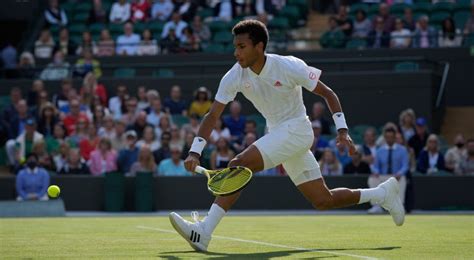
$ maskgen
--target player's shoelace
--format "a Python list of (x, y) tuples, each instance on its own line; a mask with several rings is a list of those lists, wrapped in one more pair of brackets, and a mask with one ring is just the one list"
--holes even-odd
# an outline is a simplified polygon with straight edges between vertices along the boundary
[(200, 221), (199, 218), (199, 212), (197, 211), (192, 211), (191, 213), (191, 217), (196, 223)]

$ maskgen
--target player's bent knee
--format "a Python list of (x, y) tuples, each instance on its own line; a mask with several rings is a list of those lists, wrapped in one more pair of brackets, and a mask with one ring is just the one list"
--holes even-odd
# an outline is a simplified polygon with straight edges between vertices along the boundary
[(248, 165), (245, 165), (245, 160), (241, 157), (243, 156), (238, 155), (230, 161), (228, 165), (229, 167), (238, 166), (245, 166), (245, 167)]

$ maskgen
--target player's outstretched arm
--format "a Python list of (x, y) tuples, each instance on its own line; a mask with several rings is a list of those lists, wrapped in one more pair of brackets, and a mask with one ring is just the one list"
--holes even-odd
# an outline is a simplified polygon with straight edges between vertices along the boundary
[(356, 150), (355, 146), (353, 142), (348, 133), (348, 128), (345, 122), (344, 114), (342, 112), (342, 108), (338, 97), (335, 92), (321, 81), (318, 81), (317, 86), (312, 92), (324, 98), (333, 116), (334, 121), (335, 121), (338, 134), (336, 138), (336, 145), (346, 145), (349, 149), (349, 153), (352, 155)]
[(190, 150), (188, 156), (184, 162), (184, 165), (187, 171), (194, 172), (195, 167), (199, 164), (199, 159), (204, 148), (215, 126), (217, 121), (220, 117), (226, 105), (219, 102), (214, 101), (211, 107), (209, 112), (204, 116), (199, 128), (198, 133), (194, 140)]

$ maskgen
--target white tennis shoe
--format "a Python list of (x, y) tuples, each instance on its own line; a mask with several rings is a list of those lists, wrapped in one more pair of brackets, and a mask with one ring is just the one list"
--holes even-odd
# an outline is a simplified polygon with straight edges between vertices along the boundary
[(379, 187), (385, 190), (386, 194), (384, 200), (380, 205), (390, 213), (395, 224), (399, 226), (403, 225), (405, 217), (405, 210), (400, 198), (399, 192), (399, 184), (395, 177), (391, 177), (386, 181), (380, 184)]
[(169, 218), (172, 225), (177, 232), (189, 243), (191, 247), (197, 251), (207, 252), (207, 248), (211, 239), (211, 234), (206, 233), (203, 226), (203, 222), (199, 220), (198, 212), (194, 211), (190, 213), (192, 217), (195, 222), (194, 223), (186, 220), (176, 213), (172, 212), (169, 214)]

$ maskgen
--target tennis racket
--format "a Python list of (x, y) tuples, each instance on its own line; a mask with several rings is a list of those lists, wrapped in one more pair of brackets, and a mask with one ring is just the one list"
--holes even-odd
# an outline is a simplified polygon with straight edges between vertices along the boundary
[(216, 196), (227, 196), (235, 193), (243, 189), (249, 183), (251, 179), (253, 174), (251, 170), (243, 166), (239, 166), (231, 167), (219, 170), (208, 170), (200, 166), (195, 167), (195, 172), (204, 175), (208, 178), (207, 186), (209, 191)]

